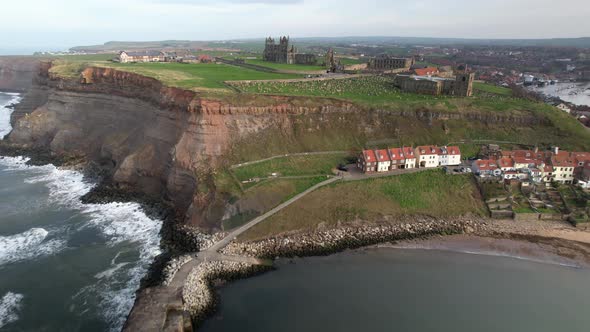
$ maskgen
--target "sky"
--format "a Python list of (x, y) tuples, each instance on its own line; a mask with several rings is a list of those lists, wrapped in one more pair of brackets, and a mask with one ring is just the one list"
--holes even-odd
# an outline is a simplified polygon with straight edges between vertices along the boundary
[(581, 37), (590, 35), (590, 5), (587, 0), (397, 0), (16, 0), (2, 1), (0, 24), (0, 51), (19, 50), (66, 49), (73, 46), (99, 44), (109, 41), (188, 40), (220, 40), (285, 35), (297, 37), (381, 36), (484, 38), (536, 38)]

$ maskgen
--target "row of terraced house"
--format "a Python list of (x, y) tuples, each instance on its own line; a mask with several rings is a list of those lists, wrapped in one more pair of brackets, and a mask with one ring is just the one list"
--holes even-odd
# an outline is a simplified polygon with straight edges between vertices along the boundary
[(442, 166), (453, 166), (461, 164), (461, 153), (459, 147), (455, 146), (446, 146), (440, 147), (431, 145), (426, 146), (393, 148), (374, 150), (363, 150), (357, 161), (357, 167), (365, 173), (382, 172), (386, 172), (399, 169), (426, 168), (432, 168)]
[(566, 184), (571, 184), (576, 183), (586, 190), (590, 188), (590, 152), (571, 152), (560, 150), (556, 146), (552, 150), (548, 151), (529, 150), (499, 151), (488, 158), (474, 161), (472, 165), (472, 170), (477, 176), (484, 177), (500, 177), (506, 180), (514, 180), (541, 183), (559, 182)]

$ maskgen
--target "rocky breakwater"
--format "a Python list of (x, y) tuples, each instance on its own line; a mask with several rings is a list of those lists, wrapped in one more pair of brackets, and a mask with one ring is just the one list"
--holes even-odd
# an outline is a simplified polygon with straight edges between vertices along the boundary
[(258, 265), (241, 262), (219, 261), (203, 262), (193, 269), (186, 280), (182, 293), (182, 297), (185, 311), (190, 313), (195, 328), (215, 310), (217, 302), (217, 298), (213, 289), (214, 285), (224, 281), (230, 281), (236, 279), (243, 278), (267, 271), (273, 267), (262, 265)]
[(233, 242), (222, 250), (226, 254), (241, 255), (264, 258), (327, 255), (347, 249), (352, 249), (387, 242), (431, 236), (467, 233), (482, 232), (485, 227), (485, 222), (478, 218), (471, 218), (463, 217), (452, 220), (414, 217), (409, 217), (396, 223), (390, 223), (382, 224), (345, 226), (327, 230), (316, 231), (308, 233), (286, 235), (250, 242)]

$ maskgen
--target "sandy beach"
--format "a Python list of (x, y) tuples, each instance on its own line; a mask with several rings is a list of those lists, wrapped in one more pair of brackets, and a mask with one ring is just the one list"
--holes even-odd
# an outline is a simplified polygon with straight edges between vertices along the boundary
[(590, 268), (590, 232), (577, 229), (569, 224), (564, 222), (551, 221), (535, 222), (516, 222), (512, 220), (489, 220), (487, 227), (492, 231), (485, 231), (477, 234), (465, 234), (446, 236), (437, 236), (425, 239), (399, 241), (391, 244), (383, 244), (371, 247), (388, 247), (393, 248), (443, 250), (485, 255), (504, 256), (552, 264), (584, 268)]

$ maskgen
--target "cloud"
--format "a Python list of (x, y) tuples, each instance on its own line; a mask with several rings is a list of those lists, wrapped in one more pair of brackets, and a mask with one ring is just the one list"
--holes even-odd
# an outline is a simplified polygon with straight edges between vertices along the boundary
[(239, 4), (237, 5), (246, 4), (253, 4), (276, 5), (284, 5), (299, 4), (303, 4), (304, 0), (151, 0), (151, 2), (166, 4), (172, 4), (195, 5), (200, 5), (223, 4)]

